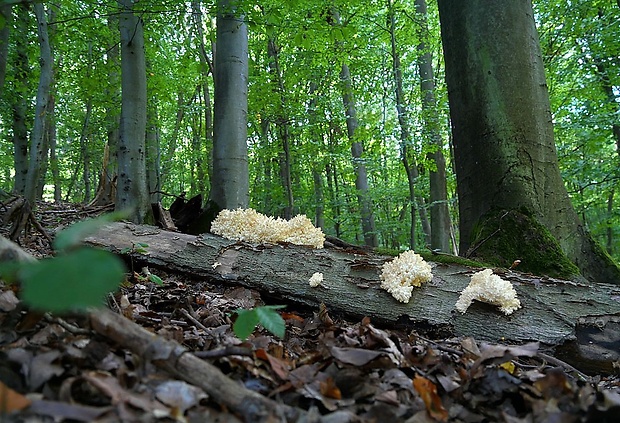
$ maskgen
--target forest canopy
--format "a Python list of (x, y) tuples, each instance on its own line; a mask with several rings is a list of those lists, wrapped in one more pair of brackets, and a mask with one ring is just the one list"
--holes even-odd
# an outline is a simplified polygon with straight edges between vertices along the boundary
[[(371, 243), (392, 250), (432, 248), (430, 222), (435, 207), (443, 205), (450, 214), (442, 250), (458, 253), (458, 204), (450, 117), (437, 4), (431, 1), (336, 1), (328, 4), (314, 0), (283, 2), (236, 2), (248, 33), (247, 136), (249, 175), (249, 206), (266, 215), (286, 217), (304, 213), (327, 234), (355, 243)], [(45, 145), (41, 159), (37, 197), (49, 201), (92, 202), (114, 156), (114, 146), (118, 144), (121, 109), (121, 63), (118, 2), (63, 1), (13, 4), (4, 2), (0, 8), (0, 189), (23, 195), (31, 137), (39, 133)], [(620, 214), (615, 193), (618, 186), (620, 149), (620, 4), (613, 1), (568, 2), (551, 0), (534, 2), (534, 11), (550, 97), (554, 134), (562, 178), (577, 213), (594, 238), (617, 262), (620, 258)], [(143, 22), (147, 105), (145, 134), (147, 168), (160, 170), (150, 181), (151, 200), (169, 206), (175, 198), (161, 193), (208, 194), (213, 170), (213, 133), (214, 55), (216, 43), (216, 5), (211, 3), (144, 0), (134, 3), (132, 12)], [(44, 128), (35, 129), (37, 93), (41, 88), (40, 19), (46, 22), (52, 66)], [(445, 200), (432, 195), (432, 178), (445, 165)], [(429, 93), (423, 69), (432, 70), (432, 102)], [(365, 190), (359, 187), (362, 168), (368, 181)]]

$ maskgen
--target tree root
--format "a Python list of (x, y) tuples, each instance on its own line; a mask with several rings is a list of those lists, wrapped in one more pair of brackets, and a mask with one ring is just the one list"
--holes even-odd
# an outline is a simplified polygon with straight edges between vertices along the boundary
[(16, 196), (1, 204), (6, 210), (6, 211), (2, 220), (3, 225), (12, 224), (9, 234), (9, 239), (16, 242), (22, 233), (27, 234), (30, 232), (30, 224), (33, 227), (46, 238), (51, 246), (52, 239), (35, 217), (30, 204), (24, 197)]

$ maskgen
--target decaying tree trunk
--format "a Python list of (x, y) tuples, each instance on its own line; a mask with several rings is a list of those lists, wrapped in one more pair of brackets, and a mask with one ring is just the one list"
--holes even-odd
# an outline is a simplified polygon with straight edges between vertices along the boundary
[[(118, 252), (137, 243), (148, 243), (147, 254), (132, 253), (132, 260), (171, 271), (178, 271), (225, 284), (240, 284), (298, 304), (315, 307), (324, 302), (330, 311), (354, 318), (369, 316), (374, 322), (429, 331), (442, 336), (468, 336), (487, 341), (522, 342), (534, 340), (560, 348), (569, 356), (563, 358), (578, 368), (588, 360), (588, 369), (612, 369), (613, 361), (620, 359), (619, 319), (612, 316), (618, 311), (618, 287), (605, 284), (589, 285), (544, 277), (539, 277), (503, 270), (502, 277), (512, 282), (523, 307), (510, 316), (503, 315), (497, 307), (475, 302), (464, 315), (456, 311), (455, 304), (461, 292), (468, 284), (473, 273), (479, 270), (457, 265), (433, 263), (433, 281), (414, 291), (409, 304), (399, 303), (379, 286), (380, 266), (390, 258), (359, 251), (349, 252), (336, 248), (314, 249), (291, 245), (258, 245), (236, 242), (208, 234), (196, 236), (164, 231), (154, 227), (114, 222), (86, 240), (88, 244)], [(322, 286), (311, 288), (308, 281), (315, 272), (324, 273)], [(597, 325), (598, 338), (593, 340), (590, 332), (593, 325)]]

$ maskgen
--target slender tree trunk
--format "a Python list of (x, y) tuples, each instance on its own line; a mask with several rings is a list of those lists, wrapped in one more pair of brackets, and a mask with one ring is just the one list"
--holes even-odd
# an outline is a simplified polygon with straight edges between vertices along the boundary
[(38, 36), (40, 48), (40, 62), (41, 70), (37, 93), (35, 111), (35, 116), (30, 145), (28, 171), (24, 196), (33, 208), (39, 191), (40, 171), (42, 165), (43, 151), (44, 147), (46, 130), (45, 125), (47, 117), (52, 76), (52, 69), (53, 65), (47, 27), (47, 20), (45, 10), (42, 3), (34, 3), (34, 8), (38, 29)]
[(146, 158), (147, 173), (149, 196), (149, 203), (154, 204), (161, 202), (161, 195), (160, 152), (160, 130), (158, 124), (159, 119), (158, 115), (157, 104), (153, 97), (147, 107), (147, 121), (146, 144), (146, 149), (147, 153)]
[(206, 48), (202, 20), (202, 12), (200, 8), (200, 2), (194, 0), (192, 3), (192, 11), (194, 19), (194, 24), (198, 41), (201, 76), (201, 83), (203, 95), (204, 107), (205, 134), (207, 165), (209, 180), (212, 178), (212, 159), (213, 137), (213, 113), (211, 103), (211, 98), (209, 86), (209, 75), (213, 73), (213, 65), (209, 59)]
[[(460, 207), (461, 253), (466, 252), (486, 225), (495, 226), (494, 236), (476, 246), (490, 246), (494, 240), (497, 246), (514, 248), (508, 257), (502, 257), (502, 266), (514, 259), (528, 257), (521, 262), (524, 267), (543, 258), (543, 251), (535, 248), (527, 251), (538, 240), (545, 239), (544, 245), (551, 249), (544, 230), (551, 234), (563, 252), (580, 270), (585, 277), (600, 282), (620, 283), (620, 270), (595, 243), (577, 216), (561, 179), (554, 141), (549, 98), (531, 2), (476, 0), (461, 2), (439, 0), (439, 5), (454, 142), (457, 181)], [(511, 234), (503, 219), (507, 215), (513, 223), (526, 222), (535, 238), (523, 238), (523, 230)], [(538, 271), (573, 272), (569, 269), (553, 268), (563, 257), (554, 260), (543, 260), (547, 267), (541, 267)]]
[(120, 139), (118, 153), (118, 183), (115, 209), (130, 211), (130, 220), (136, 223), (142, 223), (151, 220), (151, 211), (147, 184), (145, 140), (146, 126), (147, 95), (146, 86), (146, 66), (143, 29), (143, 21), (133, 13), (134, 2), (130, 0), (121, 0), (122, 11), (120, 15), (119, 26), (121, 37), (121, 110)]
[(0, 28), (0, 92), (3, 92), (8, 58), (9, 36), (12, 23), (12, 4), (4, 4), (0, 6), (0, 20), (4, 23)]
[(416, 238), (417, 204), (415, 186), (419, 176), (416, 159), (414, 154), (410, 152), (410, 147), (412, 142), (409, 128), (408, 113), (405, 103), (402, 82), (402, 73), (400, 60), (400, 56), (396, 48), (395, 27), (395, 18), (392, 1), (388, 0), (388, 5), (390, 29), (392, 64), (392, 71), (394, 76), (395, 84), (396, 104), (398, 119), (401, 130), (400, 135), (400, 141), (402, 160), (407, 175), (409, 192), (409, 201), (411, 209), (410, 218), (410, 224), (409, 245), (410, 249), (414, 250), (416, 245)]
[(210, 200), (220, 209), (247, 208), (249, 201), (249, 178), (247, 140), (247, 98), (248, 76), (248, 39), (247, 28), (237, 0), (217, 0), (217, 44), (215, 62), (214, 127), (213, 175), (211, 182)]
[(376, 231), (371, 199), (369, 197), (369, 189), (367, 172), (363, 156), (363, 143), (356, 138), (356, 131), (358, 126), (358, 122), (356, 112), (356, 108), (351, 81), (350, 71), (347, 65), (343, 63), (340, 75), (343, 86), (343, 102), (346, 114), (347, 130), (348, 136), (351, 143), (351, 149), (356, 177), (355, 184), (357, 192), (357, 196), (361, 214), (362, 228), (364, 237), (364, 241), (366, 245), (374, 247), (378, 246), (378, 239)]
[[(322, 159), (318, 154), (312, 161), (312, 170), (314, 190), (315, 214), (314, 225), (317, 227), (324, 228), (324, 203), (323, 178), (321, 170), (322, 166)], [(323, 137), (317, 127), (317, 113), (316, 109), (317, 105), (317, 98), (316, 91), (318, 87), (315, 82), (311, 82), (310, 87), (309, 94), (311, 98), (308, 108), (308, 123), (310, 139), (317, 143), (322, 142)]]
[(277, 135), (282, 147), (279, 157), (280, 169), (280, 176), (286, 199), (286, 205), (284, 209), (284, 219), (291, 219), (293, 214), (294, 201), (291, 177), (290, 133), (288, 122), (288, 117), (284, 111), (284, 107), (286, 103), (284, 82), (279, 64), (278, 53), (278, 48), (274, 39), (269, 36), (268, 43), (268, 52), (270, 73), (272, 74), (275, 93), (279, 100), (276, 110), (275, 122), (277, 131)]
[(51, 118), (48, 127), (48, 140), (50, 156), (50, 166), (54, 188), (54, 202), (59, 203), (62, 199), (62, 182), (60, 176), (60, 171), (58, 163), (57, 148), (57, 136), (55, 114), (55, 100), (53, 94), (50, 98), (50, 107), (52, 119)]
[(90, 129), (90, 121), (92, 110), (92, 97), (89, 97), (86, 103), (85, 113), (80, 140), (80, 147), (83, 173), (82, 171), (82, 179), (84, 186), (84, 203), (86, 204), (90, 202), (91, 186), (90, 182), (91, 176), (90, 164), (91, 162), (90, 152), (88, 146), (88, 141)]
[(432, 54), (427, 42), (429, 35), (427, 5), (426, 0), (415, 0), (416, 11), (420, 20), (419, 43), (417, 47), (418, 53), (418, 67), (419, 71), (425, 136), (436, 148), (434, 152), (428, 154), (429, 158), (435, 162), (435, 169), (429, 171), (430, 183), (431, 249), (450, 253), (450, 230), (451, 224), (448, 206), (446, 174), (446, 165), (443, 153), (443, 144), (440, 130), (435, 93), (435, 79), (432, 64)]
[(27, 51), (28, 51), (27, 35), (29, 31), (30, 17), (27, 4), (19, 4), (17, 7), (16, 32), (16, 47), (15, 62), (13, 66), (15, 70), (15, 94), (12, 99), (14, 159), (15, 179), (13, 191), (15, 195), (25, 195), (26, 177), (28, 173), (28, 129), (26, 125), (27, 114), (28, 82), (30, 75), (30, 68)]

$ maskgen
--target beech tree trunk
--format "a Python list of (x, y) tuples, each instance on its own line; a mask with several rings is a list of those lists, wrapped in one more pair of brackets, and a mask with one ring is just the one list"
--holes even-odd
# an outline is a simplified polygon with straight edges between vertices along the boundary
[(16, 6), (17, 10), (17, 14), (15, 22), (16, 28), (16, 52), (13, 67), (15, 70), (15, 94), (12, 98), (13, 124), (14, 163), (15, 175), (15, 179), (13, 193), (17, 195), (23, 195), (25, 191), (26, 181), (26, 176), (28, 172), (28, 132), (26, 124), (28, 89), (28, 81), (30, 77), (30, 66), (27, 51), (28, 51), (27, 34), (29, 30), (30, 17), (27, 4), (20, 4)]
[(434, 163), (436, 168), (429, 171), (430, 191), (431, 249), (447, 253), (451, 251), (450, 246), (450, 233), (451, 223), (448, 205), (445, 158), (443, 154), (443, 143), (440, 129), (439, 114), (437, 107), (435, 93), (435, 78), (432, 63), (432, 54), (427, 41), (429, 39), (428, 16), (426, 0), (415, 0), (415, 4), (417, 15), (420, 21), (418, 52), (418, 62), (424, 126), (423, 130), (424, 138), (432, 143), (435, 147), (435, 151), (427, 155)]
[[(464, 2), (439, 0), (439, 5), (454, 141), (454, 149), (460, 213), (460, 250), (462, 254), (471, 247), (479, 229), (490, 215), (502, 217), (517, 212), (529, 216), (550, 232), (568, 258), (576, 264), (585, 277), (602, 282), (620, 283), (620, 270), (592, 240), (573, 209), (560, 175), (554, 140), (549, 98), (531, 1), (472, 0)], [(501, 240), (501, 245), (514, 247), (512, 260), (527, 252), (528, 243), (515, 242), (518, 237), (502, 229), (502, 218), (493, 220), (497, 230), (488, 237)]]
[(44, 7), (42, 3), (34, 3), (34, 8), (38, 30), (38, 37), (40, 49), (40, 57), (39, 62), (41, 68), (36, 100), (34, 124), (31, 136), (31, 140), (29, 154), (28, 173), (26, 177), (26, 183), (24, 196), (33, 208), (39, 190), (40, 176), (46, 132), (46, 125), (50, 91), (52, 79), (52, 69), (53, 63), (47, 28), (47, 19)]
[(133, 222), (140, 223), (151, 219), (151, 212), (147, 182), (146, 165), (146, 148), (145, 143), (147, 102), (146, 79), (146, 66), (144, 46), (143, 21), (133, 13), (134, 1), (130, 0), (121, 0), (122, 11), (120, 15), (119, 27), (121, 36), (121, 109), (120, 139), (118, 153), (118, 182), (116, 200), (116, 210), (126, 210), (130, 212), (130, 218)]
[(249, 201), (249, 176), (247, 142), (247, 100), (248, 78), (248, 41), (247, 28), (238, 0), (217, 0), (217, 17), (215, 71), (214, 121), (213, 175), (209, 199), (220, 209), (247, 208)]
[(12, 4), (4, 4), (0, 6), (0, 17), (3, 23), (2, 27), (0, 29), (0, 92), (3, 92), (8, 58), (8, 49), (10, 29), (12, 25)]

